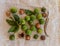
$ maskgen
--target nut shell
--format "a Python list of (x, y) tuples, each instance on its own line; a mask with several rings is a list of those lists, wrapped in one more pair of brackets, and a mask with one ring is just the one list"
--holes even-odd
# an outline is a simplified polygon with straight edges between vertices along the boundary
[(22, 14), (20, 15), (24, 14), (24, 9), (20, 9), (19, 12), (19, 14)]
[(40, 29), (38, 28), (40, 28), (40, 24), (38, 22), (36, 25), (36, 28)]
[(18, 35), (19, 38), (24, 37), (24, 33), (22, 33)]
[(42, 15), (44, 18), (48, 16), (48, 14), (46, 13), (42, 13)]
[(10, 17), (11, 14), (10, 11), (6, 11), (6, 16), (9, 17)]
[(26, 40), (30, 40), (30, 36), (28, 35), (26, 35)]
[(44, 35), (41, 35), (40, 39), (43, 40), (45, 40), (46, 39)]

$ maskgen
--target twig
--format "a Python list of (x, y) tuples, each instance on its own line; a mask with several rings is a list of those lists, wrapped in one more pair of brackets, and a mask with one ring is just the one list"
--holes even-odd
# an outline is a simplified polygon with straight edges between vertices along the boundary
[(48, 35), (46, 31), (49, 19), (47, 15), (47, 17), (45, 21), (44, 28), (44, 32), (47, 37)]

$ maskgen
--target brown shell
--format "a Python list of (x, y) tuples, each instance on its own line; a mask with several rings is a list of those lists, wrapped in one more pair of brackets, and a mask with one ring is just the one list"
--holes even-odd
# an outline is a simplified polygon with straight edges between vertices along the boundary
[(20, 15), (24, 14), (24, 9), (20, 9), (19, 12), (19, 14), (22, 14)]
[(6, 11), (6, 16), (9, 17), (10, 17), (11, 14), (10, 11)]
[(41, 35), (40, 39), (43, 40), (45, 40), (46, 39), (44, 35)]
[(26, 40), (30, 40), (30, 36), (28, 35), (26, 35)]
[(46, 13), (42, 13), (42, 15), (44, 18), (48, 16), (48, 14)]
[(20, 33), (22, 34), (18, 34), (18, 36), (19, 38), (24, 37), (24, 33)]
[(38, 23), (36, 23), (36, 28), (40, 29), (38, 28), (40, 28), (40, 24)]

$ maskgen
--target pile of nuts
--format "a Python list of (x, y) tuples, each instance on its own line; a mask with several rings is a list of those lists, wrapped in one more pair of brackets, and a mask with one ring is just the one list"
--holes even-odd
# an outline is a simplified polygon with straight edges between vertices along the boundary
[[(13, 27), (8, 32), (13, 32), (16, 33), (17, 31), (16, 29), (18, 29), (20, 25), (21, 26), (22, 31), (23, 31), (22, 33), (18, 34), (18, 36), (19, 38), (24, 38), (25, 37), (26, 40), (30, 40), (31, 39), (31, 34), (32, 34), (32, 32), (38, 32), (36, 34), (35, 33), (33, 37), (34, 39), (38, 39), (39, 36), (38, 34), (42, 34), (43, 30), (42, 30), (41, 25), (44, 25), (45, 24), (45, 21), (44, 18), (46, 18), (47, 17), (47, 13), (45, 13), (46, 12), (46, 8), (43, 7), (42, 8), (35, 8), (34, 11), (32, 11), (27, 9), (20, 9), (19, 12), (20, 15), (26, 14), (26, 16), (24, 18), (22, 18), (18, 16), (17, 12), (18, 12), (16, 7), (12, 7), (12, 8), (10, 8), (10, 11), (5, 14), (9, 17), (11, 17), (10, 14), (12, 14), (13, 17), (13, 19), (7, 21), (8, 24), (13, 25)], [(10, 35), (10, 37), (9, 36), (10, 40), (13, 40), (16, 37), (12, 38), (14, 36), (14, 34), (12, 34), (13, 36)], [(41, 40), (45, 40), (45, 35), (42, 35), (40, 37)], [(38, 22), (34, 24), (34, 21), (37, 20)], [(28, 28), (28, 26), (25, 24), (28, 23), (28, 25), (30, 26), (30, 28)], [(42, 9), (40, 10), (40, 9)], [(16, 24), (14, 25), (14, 24)], [(14, 27), (14, 26), (16, 26)], [(17, 28), (15, 29), (15, 28)], [(17, 27), (18, 27), (18, 28)], [(23, 32), (24, 32), (24, 33)]]

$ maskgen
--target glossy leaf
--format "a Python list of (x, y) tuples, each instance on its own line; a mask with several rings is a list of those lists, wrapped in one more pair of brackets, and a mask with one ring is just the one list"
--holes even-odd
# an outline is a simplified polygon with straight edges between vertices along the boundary
[(19, 25), (20, 22), (20, 18), (17, 14), (13, 14), (13, 16), (15, 20)]
[(12, 20), (6, 19), (6, 21), (9, 25), (14, 26), (18, 25), (17, 24), (16, 22)]
[(14, 33), (18, 31), (19, 27), (13, 26), (9, 29), (8, 33), (9, 32), (14, 32)]
[(30, 15), (35, 14), (33, 12), (29, 10), (25, 10), (25, 13), (28, 15)]

